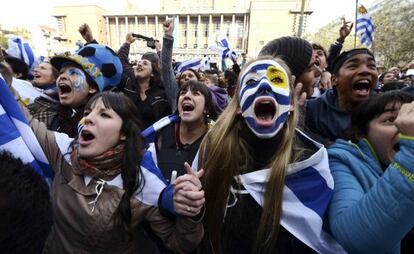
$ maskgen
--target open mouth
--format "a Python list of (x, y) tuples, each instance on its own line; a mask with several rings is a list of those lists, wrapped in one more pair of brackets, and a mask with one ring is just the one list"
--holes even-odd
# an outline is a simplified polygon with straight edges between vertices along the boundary
[(58, 85), (59, 89), (61, 95), (69, 93), (72, 91), (72, 87), (68, 85), (64, 84), (60, 84)]
[(265, 127), (269, 126), (273, 124), (276, 113), (276, 106), (275, 102), (271, 99), (266, 98), (264, 99), (260, 99), (255, 102), (254, 111), (256, 118), (256, 123), (260, 126)]
[(81, 144), (89, 143), (90, 142), (95, 139), (95, 137), (90, 131), (86, 130), (82, 130), (80, 134), (80, 140)]
[(184, 103), (182, 106), (183, 112), (189, 112), (193, 111), (195, 107), (193, 107), (195, 106), (189, 103)]
[(401, 144), (397, 143), (393, 146), (394, 151), (396, 152), (400, 151), (400, 145)]
[(359, 95), (364, 96), (369, 95), (371, 88), (371, 82), (368, 80), (360, 80), (353, 84), (353, 91), (357, 93)]

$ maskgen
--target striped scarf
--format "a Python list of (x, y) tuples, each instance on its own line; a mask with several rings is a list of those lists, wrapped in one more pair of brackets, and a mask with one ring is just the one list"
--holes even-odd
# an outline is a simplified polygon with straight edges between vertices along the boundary
[(91, 159), (85, 159), (81, 158), (78, 152), (77, 148), (72, 151), (71, 155), (71, 159), (75, 174), (87, 175), (92, 177), (96, 179), (102, 179), (106, 181), (111, 180), (116, 176), (120, 174), (121, 172), (122, 161), (124, 153), (124, 143), (120, 143), (120, 144), (102, 154)]

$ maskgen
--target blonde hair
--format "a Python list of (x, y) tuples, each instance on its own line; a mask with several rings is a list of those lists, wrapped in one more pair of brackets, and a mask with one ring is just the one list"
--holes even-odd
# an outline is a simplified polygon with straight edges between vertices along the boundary
[[(216, 124), (207, 134), (200, 147), (201, 156), (199, 165), (206, 170), (203, 180), (205, 189), (206, 205), (206, 213), (205, 220), (207, 235), (210, 241), (214, 252), (221, 253), (221, 237), (222, 225), (230, 187), (234, 177), (242, 173), (241, 162), (245, 162), (250, 159), (247, 149), (239, 135), (242, 122), (244, 121), (240, 113), (239, 96), (240, 84), (233, 99), (227, 108), (218, 119)], [(291, 111), (288, 119), (280, 131), (278, 135), (281, 135), (281, 142), (271, 159), (268, 165), (271, 169), (266, 188), (264, 199), (264, 203), (257, 233), (257, 237), (253, 247), (254, 253), (263, 253), (270, 252), (278, 233), (279, 226), (282, 208), (282, 200), (285, 178), (289, 162), (291, 161), (295, 130), (298, 120), (297, 109)], [(293, 106), (295, 107), (293, 97), (293, 86), (289, 69), (283, 61), (279, 59), (270, 57), (261, 57), (248, 63), (244, 68), (241, 73), (253, 63), (258, 60), (263, 59), (273, 59), (284, 67), (288, 74), (290, 80), (291, 96)], [(240, 76), (238, 82), (240, 82)]]

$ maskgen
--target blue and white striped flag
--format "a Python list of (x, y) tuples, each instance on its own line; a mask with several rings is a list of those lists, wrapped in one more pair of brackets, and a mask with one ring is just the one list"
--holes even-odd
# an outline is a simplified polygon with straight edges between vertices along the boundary
[(152, 125), (147, 128), (141, 133), (145, 140), (147, 144), (155, 142), (155, 139), (157, 132), (166, 126), (177, 122), (179, 118), (177, 115), (173, 114), (173, 115), (166, 116), (162, 118)]
[(157, 164), (157, 156), (155, 144), (155, 139), (157, 132), (168, 125), (176, 123), (179, 119), (177, 115), (170, 115), (161, 119), (151, 126), (146, 129), (141, 133), (145, 140), (148, 145), (147, 149), (143, 156), (141, 163), (141, 170), (146, 183), (152, 183), (145, 185), (141, 193), (136, 196), (137, 199), (144, 203), (149, 205), (158, 206), (158, 200), (160, 195), (163, 190), (167, 187), (168, 183), (162, 173)]
[(28, 65), (30, 71), (31, 71), (39, 64), (39, 60), (35, 55), (32, 49), (28, 43), (27, 42), (23, 42), (21, 38), (17, 36), (11, 36), (8, 40), (8, 48), (6, 51), (8, 55), (18, 58), (23, 61)]
[(222, 33), (220, 32), (216, 32), (210, 40), (209, 45), (210, 43), (209, 48), (212, 50), (218, 51), (219, 54), (222, 59), (229, 58), (234, 61), (238, 60), (237, 59), (237, 55), (235, 51), (231, 49), (230, 43), (226, 36)]
[(210, 68), (209, 59), (208, 57), (205, 57), (201, 59), (192, 59), (181, 62), (176, 68), (175, 71), (178, 72), (184, 72), (185, 70), (192, 69), (197, 71), (198, 70), (207, 70)]
[[(320, 253), (346, 253), (331, 235), (324, 231), (323, 219), (333, 194), (334, 183), (329, 167), (327, 150), (322, 145), (314, 141), (298, 130), (301, 135), (313, 143), (320, 149), (306, 160), (290, 164), (288, 170), (283, 194), (282, 215), (280, 224), (302, 242), (316, 251)], [(236, 178), (259, 205), (263, 206), (265, 187), (268, 177), (270, 169), (264, 169), (237, 176)], [(231, 189), (234, 193), (239, 191)]]
[(372, 18), (365, 7), (361, 4), (358, 9), (358, 15), (356, 23), (356, 31), (360, 37), (361, 39), (361, 44), (364, 45), (369, 48), (373, 45), (372, 44), (374, 37), (374, 23)]
[(0, 121), (1, 125), (0, 130), (0, 150), (6, 150), (12, 153), (16, 157), (21, 159), (25, 163), (30, 164), (35, 171), (40, 175), (50, 184), (53, 177), (53, 172), (43, 151), (18, 104), (17, 103), (2, 76), (0, 74)]

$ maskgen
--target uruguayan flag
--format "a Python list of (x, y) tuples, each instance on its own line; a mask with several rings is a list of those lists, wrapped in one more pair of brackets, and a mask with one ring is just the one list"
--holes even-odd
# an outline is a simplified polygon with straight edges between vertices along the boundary
[[(167, 187), (168, 183), (163, 175), (157, 164), (157, 159), (156, 148), (154, 143), (157, 132), (166, 126), (173, 124), (178, 121), (178, 115), (171, 115), (163, 118), (158, 121), (154, 124), (143, 131), (142, 134), (148, 145), (147, 149), (143, 156), (141, 163), (141, 170), (144, 177), (146, 183), (151, 183), (149, 184), (145, 184), (142, 192), (136, 195), (136, 198), (142, 202), (149, 205), (158, 206), (158, 200), (160, 195), (163, 190)], [(172, 212), (174, 212), (172, 205), (172, 201), (173, 187), (166, 190), (170, 194), (164, 194), (165, 197), (170, 197), (166, 203), (166, 208)]]
[(168, 115), (170, 116), (166, 116), (159, 120), (151, 126), (150, 126), (142, 132), (142, 135), (147, 143), (151, 143), (155, 142), (155, 139), (157, 132), (166, 126), (177, 122), (178, 120), (178, 116), (176, 115)]
[[(282, 215), (280, 223), (283, 227), (308, 246), (320, 253), (346, 253), (330, 234), (324, 231), (323, 226), (323, 219), (329, 203), (333, 194), (334, 182), (329, 168), (327, 151), (322, 145), (314, 141), (298, 130), (303, 137), (309, 140), (319, 148), (317, 152), (307, 159), (303, 161), (297, 162), (289, 165), (288, 172), (283, 193)], [(237, 176), (236, 178), (259, 205), (263, 206), (265, 187), (268, 177), (270, 169), (264, 169)], [(233, 189), (232, 192), (244, 193)]]
[(368, 47), (371, 47), (372, 45), (374, 33), (374, 25), (372, 17), (369, 14), (366, 8), (362, 5), (360, 5), (358, 9), (358, 17), (356, 23), (356, 31), (360, 36), (361, 40), (361, 44), (362, 44)]
[(11, 152), (16, 157), (20, 158), (25, 163), (30, 164), (35, 171), (39, 174), (50, 184), (53, 176), (53, 172), (45, 155), (42, 150), (42, 149), (28, 123), (24, 115), (9, 89), (2, 76), (0, 74), (0, 121), (1, 125), (0, 130), (0, 150), (6, 150)]
[(230, 43), (226, 36), (220, 32), (216, 32), (210, 40), (209, 47), (212, 50), (218, 51), (220, 55), (221, 58), (226, 59), (224, 58), (229, 58), (234, 61), (238, 60), (237, 59), (237, 55), (236, 52), (231, 49)]
[(208, 57), (205, 57), (201, 59), (192, 59), (185, 61), (181, 62), (176, 68), (175, 71), (178, 72), (183, 72), (186, 70), (190, 69), (197, 70), (201, 69), (202, 70), (207, 70), (210, 68), (209, 59)]
[(9, 55), (20, 59), (25, 62), (28, 66), (29, 70), (33, 70), (35, 66), (39, 65), (39, 60), (36, 58), (34, 53), (32, 49), (28, 43), (27, 42), (23, 42), (21, 38), (17, 36), (11, 36), (8, 40), (8, 48), (6, 51)]

